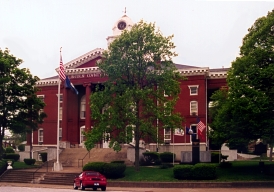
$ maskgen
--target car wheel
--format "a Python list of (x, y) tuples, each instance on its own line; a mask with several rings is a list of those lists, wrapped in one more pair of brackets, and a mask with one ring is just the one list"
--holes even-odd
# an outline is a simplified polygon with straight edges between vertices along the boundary
[(106, 187), (102, 187), (101, 189), (102, 191), (106, 191)]
[(93, 191), (97, 191), (97, 188), (93, 188)]
[(80, 183), (81, 190), (85, 190), (85, 186), (84, 188), (81, 181), (81, 185)]
[(75, 190), (79, 188), (77, 187), (75, 182), (74, 182), (73, 186), (73, 190), (74, 188)]

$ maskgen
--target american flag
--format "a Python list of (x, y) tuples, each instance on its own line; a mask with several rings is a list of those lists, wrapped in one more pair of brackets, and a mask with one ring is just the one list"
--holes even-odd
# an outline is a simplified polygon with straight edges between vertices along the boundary
[(200, 119), (196, 120), (198, 121), (197, 126), (197, 127), (201, 134), (206, 127)]
[(62, 57), (60, 54), (60, 62), (59, 73), (59, 77), (61, 81), (65, 81), (66, 78), (64, 66), (62, 61)]

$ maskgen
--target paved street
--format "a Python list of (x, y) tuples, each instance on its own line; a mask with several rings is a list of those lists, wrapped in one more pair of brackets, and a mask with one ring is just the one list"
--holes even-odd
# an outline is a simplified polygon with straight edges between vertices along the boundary
[[(107, 187), (107, 191), (110, 192), (206, 192), (259, 192), (273, 192), (273, 188), (169, 188), (171, 189), (165, 188), (127, 188), (111, 187)], [(12, 183), (0, 183), (0, 192), (54, 192), (58, 192), (77, 191), (72, 189), (72, 186), (51, 185), (29, 184), (24, 184), (20, 183), (16, 184)], [(86, 191), (92, 191), (92, 189), (86, 189)]]

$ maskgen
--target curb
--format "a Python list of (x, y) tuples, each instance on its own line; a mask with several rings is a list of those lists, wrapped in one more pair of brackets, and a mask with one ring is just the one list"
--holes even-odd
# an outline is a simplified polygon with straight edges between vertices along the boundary
[(111, 187), (124, 187), (145, 188), (274, 188), (274, 181), (272, 182), (266, 181), (262, 181), (242, 182), (126, 182), (120, 181), (122, 182), (112, 181), (108, 181), (108, 186)]

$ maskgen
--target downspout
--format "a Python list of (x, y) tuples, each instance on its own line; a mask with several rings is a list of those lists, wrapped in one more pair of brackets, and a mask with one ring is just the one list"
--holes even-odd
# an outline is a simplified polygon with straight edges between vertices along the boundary
[(206, 95), (206, 99), (205, 97), (206, 102), (206, 106), (205, 104), (206, 110), (206, 151), (207, 151), (209, 147), (208, 144), (208, 105), (207, 94), (208, 96), (207, 91), (208, 91), (207, 87), (207, 83), (208, 73), (206, 73), (206, 87), (205, 85), (206, 89), (205, 91)]

